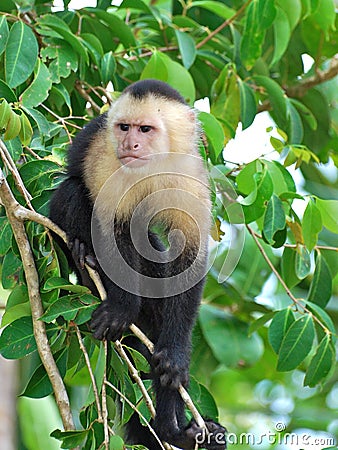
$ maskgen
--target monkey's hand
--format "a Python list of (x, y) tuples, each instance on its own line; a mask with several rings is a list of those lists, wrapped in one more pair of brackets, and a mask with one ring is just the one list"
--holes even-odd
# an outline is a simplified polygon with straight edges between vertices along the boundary
[(179, 385), (187, 386), (189, 382), (189, 351), (182, 351), (174, 347), (166, 346), (156, 348), (152, 357), (152, 363), (155, 374), (159, 379), (162, 386), (174, 389), (178, 389)]
[(82, 242), (77, 238), (72, 239), (71, 237), (68, 237), (68, 246), (72, 254), (73, 259), (77, 269), (81, 272), (85, 269), (85, 262), (93, 269), (97, 269), (97, 261), (95, 257), (92, 249), (87, 248), (86, 243)]
[(90, 327), (93, 331), (94, 338), (101, 340), (106, 339), (110, 341), (114, 341), (121, 338), (122, 334), (127, 330), (133, 321), (133, 315), (129, 309), (121, 307), (109, 299), (103, 301), (92, 314), (92, 317), (90, 323)]

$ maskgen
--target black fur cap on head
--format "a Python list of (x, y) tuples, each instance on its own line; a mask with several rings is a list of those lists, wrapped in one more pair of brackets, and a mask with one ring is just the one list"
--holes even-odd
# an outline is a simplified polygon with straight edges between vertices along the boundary
[(150, 94), (157, 96), (162, 97), (169, 100), (173, 100), (180, 103), (186, 104), (186, 102), (182, 96), (174, 89), (166, 83), (155, 79), (144, 79), (136, 82), (127, 87), (122, 93), (128, 93), (135, 98), (140, 99), (145, 97)]

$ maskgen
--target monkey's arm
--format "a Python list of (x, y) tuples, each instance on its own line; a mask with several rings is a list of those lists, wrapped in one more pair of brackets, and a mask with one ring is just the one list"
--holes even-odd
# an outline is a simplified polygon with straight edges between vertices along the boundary
[(91, 219), (93, 206), (89, 196), (88, 190), (82, 182), (80, 178), (76, 177), (70, 177), (63, 181), (59, 187), (55, 192), (51, 200), (49, 217), (66, 232), (69, 243), (71, 247), (77, 239), (86, 246), (86, 250), (90, 253), (93, 253), (92, 249), (91, 232)]
[(138, 262), (138, 255), (134, 247), (129, 234), (124, 232), (118, 225), (114, 230), (112, 225), (111, 236), (100, 235), (95, 243), (95, 250), (98, 252), (97, 257), (100, 276), (107, 293), (107, 299), (101, 303), (93, 313), (90, 325), (93, 330), (94, 337), (100, 340), (104, 338), (113, 341), (120, 338), (124, 332), (128, 329), (131, 324), (137, 321), (141, 305), (141, 299), (135, 290), (138, 284), (137, 271), (132, 277), (130, 273), (126, 274), (124, 266), (120, 261), (121, 256), (127, 267), (136, 269)]
[(66, 232), (68, 241), (67, 245), (56, 235), (53, 236), (67, 257), (70, 267), (74, 269), (81, 284), (88, 287), (95, 295), (97, 293), (95, 286), (85, 268), (85, 262), (90, 263), (91, 267), (96, 267), (96, 261), (94, 255), (91, 238), (91, 226), (92, 204), (86, 188), (79, 177), (70, 177), (63, 181), (53, 195), (50, 205), (50, 219)]

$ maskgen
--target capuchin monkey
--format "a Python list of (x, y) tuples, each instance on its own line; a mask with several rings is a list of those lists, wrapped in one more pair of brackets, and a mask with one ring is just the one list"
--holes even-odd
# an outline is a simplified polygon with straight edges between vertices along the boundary
[[(67, 177), (55, 191), (50, 204), (50, 218), (68, 234), (68, 248), (63, 248), (81, 282), (97, 294), (85, 268), (85, 261), (95, 266), (101, 277), (108, 297), (93, 312), (90, 324), (95, 339), (119, 340), (133, 322), (155, 343), (153, 356), (134, 338), (128, 336), (128, 345), (134, 346), (146, 356), (151, 366), (151, 375), (156, 396), (156, 417), (152, 424), (160, 439), (183, 449), (204, 448), (210, 450), (225, 450), (225, 428), (208, 418), (206, 424), (209, 431), (207, 437), (193, 419), (187, 424), (184, 404), (178, 391), (179, 384), (188, 387), (191, 339), (192, 330), (200, 304), (207, 262), (207, 248), (211, 211), (207, 172), (197, 149), (201, 131), (195, 114), (178, 92), (165, 83), (154, 80), (142, 80), (127, 87), (107, 112), (93, 120), (76, 136), (69, 150)], [(142, 444), (153, 450), (161, 448), (147, 427), (142, 426), (135, 413), (126, 427), (127, 443)]]

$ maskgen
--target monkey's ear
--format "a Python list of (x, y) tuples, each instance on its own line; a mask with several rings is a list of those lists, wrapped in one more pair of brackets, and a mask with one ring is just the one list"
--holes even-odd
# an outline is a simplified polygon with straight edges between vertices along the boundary
[(196, 120), (196, 112), (194, 110), (190, 109), (188, 112), (187, 116), (188, 118), (191, 122), (195, 122)]

